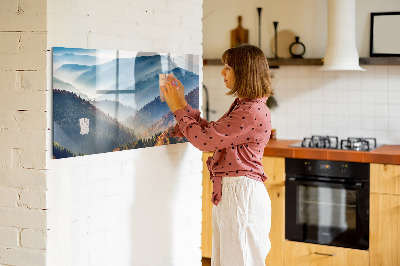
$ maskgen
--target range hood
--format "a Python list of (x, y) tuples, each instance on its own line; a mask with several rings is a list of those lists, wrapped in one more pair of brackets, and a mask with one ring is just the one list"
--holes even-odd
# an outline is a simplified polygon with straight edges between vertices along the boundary
[(326, 71), (334, 71), (347, 70), (366, 71), (359, 66), (359, 57), (356, 46), (356, 22), (355, 20), (356, 8), (355, 0), (328, 0), (328, 42), (324, 57), (323, 65), (319, 70)]

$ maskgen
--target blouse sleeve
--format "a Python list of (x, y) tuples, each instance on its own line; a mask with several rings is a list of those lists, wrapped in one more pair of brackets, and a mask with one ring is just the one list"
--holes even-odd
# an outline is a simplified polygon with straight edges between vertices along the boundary
[[(208, 126), (209, 122), (206, 120), (200, 117), (200, 111), (192, 108), (188, 103), (184, 109), (184, 110), (188, 116), (192, 118), (198, 122), (200, 126), (204, 127), (207, 126)], [(173, 129), (171, 133), (171, 136), (174, 137), (185, 137), (181, 132), (178, 124), (176, 124)]]
[(194, 146), (202, 151), (208, 151), (216, 149), (221, 149), (231, 147), (249, 142), (251, 133), (257, 125), (254, 115), (249, 110), (239, 109), (234, 110), (228, 115), (222, 118), (216, 122), (208, 123), (208, 125), (202, 125), (183, 110), (181, 108), (173, 113), (178, 123), (180, 131)]

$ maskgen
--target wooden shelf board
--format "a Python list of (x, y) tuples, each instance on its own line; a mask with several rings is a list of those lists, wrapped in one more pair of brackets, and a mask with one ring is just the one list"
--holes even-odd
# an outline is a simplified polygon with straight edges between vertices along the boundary
[(268, 61), (270, 66), (290, 65), (322, 65), (323, 63), (321, 58), (276, 58), (269, 58)]
[(400, 65), (400, 57), (369, 57), (365, 58), (360, 58), (360, 64), (363, 65)]
[[(291, 65), (323, 65), (323, 58), (277, 58), (279, 59), (273, 58), (268, 58), (268, 60), (270, 67), (286, 66)], [(360, 58), (359, 62), (362, 65), (400, 65), (400, 57), (369, 57), (365, 58)], [(221, 59), (203, 59), (203, 66), (210, 65), (208, 66), (215, 65), (222, 65)]]
[[(268, 58), (268, 62), (271, 67), (275, 66), (286, 65), (322, 65), (322, 59), (320, 58), (272, 58)], [(204, 59), (203, 61), (203, 65), (222, 65), (222, 63), (220, 59)]]

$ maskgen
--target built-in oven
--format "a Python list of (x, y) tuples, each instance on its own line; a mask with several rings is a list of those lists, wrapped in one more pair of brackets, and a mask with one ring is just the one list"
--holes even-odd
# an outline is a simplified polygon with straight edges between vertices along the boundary
[(369, 246), (369, 164), (364, 163), (299, 159), (287, 158), (285, 162), (286, 175), (285, 216), (285, 238), (289, 240), (335, 246), (367, 250)]

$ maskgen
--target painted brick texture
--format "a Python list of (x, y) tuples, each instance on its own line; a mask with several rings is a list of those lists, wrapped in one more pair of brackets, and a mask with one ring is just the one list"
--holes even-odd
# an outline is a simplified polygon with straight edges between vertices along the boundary
[[(48, 220), (47, 245), (47, 264), (60, 266), (81, 265), (175, 265), (201, 265), (201, 186), (202, 174), (201, 153), (189, 144), (173, 145), (55, 160), (50, 160), (51, 153), (47, 157), (47, 198)], [(202, 0), (50, 0), (47, 7), (48, 51), (53, 47), (73, 47), (95, 49), (110, 49), (202, 55)], [(48, 113), (47, 127), (51, 129), (51, 92), (46, 101)], [(47, 133), (47, 151), (52, 150), (51, 132)], [(51, 57), (49, 54), (47, 64), (47, 72), (51, 73)], [(46, 82), (51, 85), (51, 74)], [(59, 242), (66, 243), (60, 247)]]
[[(99, 155), (55, 161), (51, 161), (51, 92), (51, 47), (56, 46), (184, 53), (202, 55), (202, 0), (164, 0), (123, 0), (113, 1), (39, 0), (34, 2), (26, 0), (3, 0), (0, 6), (0, 92), (0, 265), (139, 265), (148, 264), (147, 258), (152, 256), (153, 265), (201, 265), (200, 243), (201, 201), (201, 153), (187, 144), (173, 145), (142, 150)], [(64, 245), (59, 245), (58, 239), (66, 240)], [(160, 250), (148, 254), (149, 250)]]
[(0, 115), (0, 265), (45, 265), (46, 254), (45, 249), (47, 223), (46, 198), (46, 134), (47, 127), (46, 120), (46, 63), (47, 36), (46, 29), (46, 0), (30, 1), (24, 1), (5, 0), (0, 2)]

